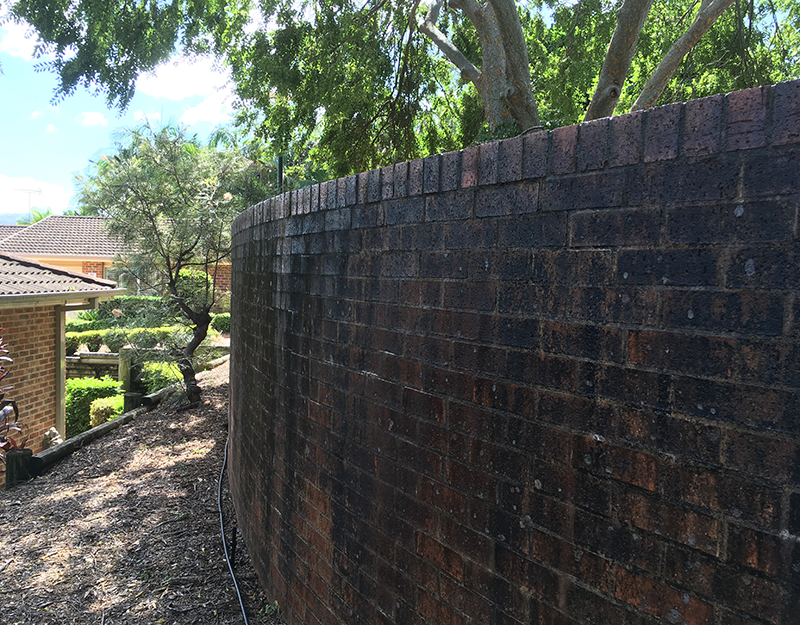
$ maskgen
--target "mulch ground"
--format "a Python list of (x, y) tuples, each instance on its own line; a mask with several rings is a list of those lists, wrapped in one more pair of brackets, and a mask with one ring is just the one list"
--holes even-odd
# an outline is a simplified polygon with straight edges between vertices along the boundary
[[(7, 624), (80, 624), (103, 625), (157, 623), (181, 625), (243, 623), (243, 617), (223, 551), (218, 506), (218, 484), (227, 434), (228, 377), (226, 364), (200, 376), (204, 399), (200, 408), (179, 412), (172, 403), (140, 416), (62, 460), (45, 475), (0, 494), (0, 621)], [(275, 625), (283, 622), (263, 593), (239, 534), (234, 557), (234, 568), (250, 623)], [(228, 549), (236, 523), (224, 475), (222, 497)]]

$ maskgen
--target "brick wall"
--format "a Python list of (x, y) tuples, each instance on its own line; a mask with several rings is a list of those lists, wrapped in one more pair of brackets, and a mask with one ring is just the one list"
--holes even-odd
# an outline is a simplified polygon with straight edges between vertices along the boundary
[(703, 99), (493, 143), (335, 180), (269, 200), (248, 210), (234, 223), (230, 479), (239, 522), (262, 582), (292, 624), (587, 624), (790, 625), (800, 611), (800, 348), (798, 201), (800, 193), (800, 81)]
[[(19, 419), (27, 425), (28, 441), (26, 446), (38, 454), (42, 449), (43, 434), (50, 428), (55, 426), (56, 404), (55, 340), (56, 332), (56, 313), (51, 306), (0, 310), (0, 327), (4, 328), (2, 335), (9, 350), (9, 355), (15, 361), (9, 367), (10, 373), (3, 381), (3, 385), (10, 384), (15, 388), (6, 394), (6, 398), (16, 400), (20, 412)], [(5, 484), (4, 474), (0, 479)]]

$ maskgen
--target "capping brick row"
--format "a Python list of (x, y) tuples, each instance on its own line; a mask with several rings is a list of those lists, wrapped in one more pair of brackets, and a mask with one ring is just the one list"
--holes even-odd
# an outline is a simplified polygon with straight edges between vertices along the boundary
[(235, 220), (232, 298), (231, 484), (239, 521), (260, 578), (291, 623), (473, 623), (790, 625), (800, 607), (800, 389), (798, 215), (800, 168), (800, 81), (728, 94), (492, 143), (323, 183), (258, 204)]

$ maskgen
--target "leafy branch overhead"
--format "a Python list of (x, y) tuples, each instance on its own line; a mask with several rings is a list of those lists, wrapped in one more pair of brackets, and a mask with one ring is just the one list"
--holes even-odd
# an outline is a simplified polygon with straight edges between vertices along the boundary
[(16, 18), (30, 24), (42, 39), (43, 65), (59, 74), (57, 97), (66, 96), (82, 85), (102, 91), (110, 103), (125, 107), (134, 93), (136, 78), (178, 52), (215, 55), (230, 68), (238, 99), (238, 123), (270, 148), (271, 155), (284, 154), (292, 174), (320, 179), (464, 147), (482, 140), (515, 134), (536, 126), (555, 127), (625, 111), (800, 77), (800, 4), (793, 0), (432, 0), (234, 0), (185, 0), (130, 2), (123, 0), (72, 0), (65, 5), (47, 0), (17, 0), (11, 9)]

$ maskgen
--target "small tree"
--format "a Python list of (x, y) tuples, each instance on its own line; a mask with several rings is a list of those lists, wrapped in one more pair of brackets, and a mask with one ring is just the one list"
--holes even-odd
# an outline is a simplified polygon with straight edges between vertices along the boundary
[(159, 130), (144, 126), (123, 133), (116, 145), (116, 155), (102, 157), (93, 174), (79, 180), (79, 200), (83, 213), (109, 216), (109, 232), (119, 238), (125, 251), (120, 260), (119, 281), (168, 296), (171, 306), (194, 326), (191, 339), (181, 353), (178, 364), (183, 374), (190, 406), (199, 402), (200, 391), (196, 383), (192, 358), (196, 349), (206, 337), (211, 318), (210, 312), (218, 295), (214, 280), (198, 280), (196, 275), (214, 276), (219, 265), (230, 258), (230, 223), (245, 205), (234, 191), (241, 186), (240, 179), (248, 164), (237, 150), (215, 149), (200, 144), (195, 137), (188, 137), (183, 127), (167, 126)]

